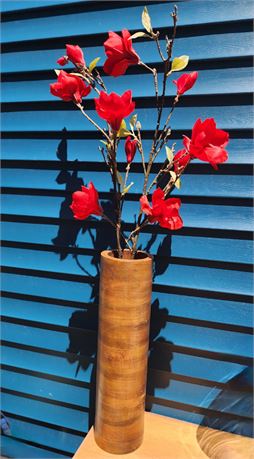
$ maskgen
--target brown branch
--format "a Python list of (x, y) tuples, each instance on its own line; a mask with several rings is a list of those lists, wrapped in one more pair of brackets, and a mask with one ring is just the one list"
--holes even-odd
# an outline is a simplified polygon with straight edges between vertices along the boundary
[[(102, 218), (106, 220), (106, 221), (111, 224), (110, 225), (114, 227), (115, 230), (116, 228), (116, 224), (108, 217), (103, 213), (102, 216)], [(120, 235), (123, 239), (130, 250), (132, 250), (132, 248), (129, 243), (127, 239), (123, 233), (120, 233)]]
[(104, 130), (91, 118), (87, 114), (84, 110), (83, 106), (80, 104), (76, 104), (76, 105), (80, 110), (85, 117), (89, 120), (91, 124), (93, 124), (96, 128), (98, 130), (105, 136), (109, 143), (111, 143), (111, 139), (110, 138)]
[(164, 56), (161, 49), (159, 39), (159, 31), (157, 31), (157, 32), (153, 37), (156, 43), (157, 48), (160, 56), (163, 62), (166, 62), (167, 59)]

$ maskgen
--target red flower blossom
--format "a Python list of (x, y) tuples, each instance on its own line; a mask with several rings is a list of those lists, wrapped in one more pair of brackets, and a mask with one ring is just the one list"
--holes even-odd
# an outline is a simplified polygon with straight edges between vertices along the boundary
[(197, 158), (203, 161), (210, 163), (214, 169), (218, 169), (218, 164), (225, 162), (228, 158), (228, 154), (225, 148), (229, 140), (229, 136), (228, 132), (221, 130), (216, 128), (216, 121), (212, 118), (208, 118), (203, 123), (201, 119), (197, 120), (194, 125), (192, 131), (192, 135), (191, 139), (185, 136), (183, 142), (186, 149), (192, 157)]
[(59, 97), (65, 101), (72, 101), (76, 103), (82, 103), (82, 97), (87, 96), (91, 90), (90, 86), (86, 86), (86, 85), (82, 79), (74, 75), (71, 75), (62, 70), (61, 70), (58, 76), (57, 82), (50, 85), (50, 91), (52, 95)]
[(85, 67), (85, 62), (83, 52), (81, 48), (77, 45), (74, 45), (66, 44), (66, 56), (64, 56), (60, 57), (57, 61), (58, 64), (63, 66), (67, 64), (69, 60), (70, 61), (76, 66), (81, 67)]
[(184, 149), (183, 149), (176, 153), (176, 154), (174, 157), (174, 162), (173, 160), (174, 166), (174, 170), (177, 174), (182, 168), (185, 168), (188, 164), (191, 158), (190, 154)]
[(98, 99), (95, 99), (95, 104), (98, 115), (109, 123), (111, 127), (114, 131), (119, 131), (122, 120), (134, 111), (135, 107), (135, 102), (132, 101), (132, 94), (131, 90), (127, 90), (122, 96), (120, 96), (113, 92), (109, 95), (102, 91), (101, 91)]
[(179, 229), (184, 225), (178, 211), (181, 205), (181, 200), (177, 198), (171, 198), (165, 199), (163, 189), (158, 188), (153, 192), (152, 199), (152, 207), (150, 206), (148, 201), (147, 196), (143, 195), (140, 199), (141, 209), (148, 217), (149, 221), (152, 223), (158, 222), (161, 227), (166, 228), (173, 230)]
[(177, 88), (177, 94), (180, 95), (184, 94), (186, 91), (192, 88), (196, 81), (198, 76), (198, 72), (196, 71), (195, 71), (188, 74), (182, 74), (177, 80), (173, 80), (173, 83), (176, 84)]
[(131, 136), (129, 136), (126, 138), (125, 145), (125, 150), (127, 161), (127, 163), (131, 163), (133, 160), (136, 152), (137, 146), (137, 140), (131, 140)]
[(81, 186), (81, 191), (77, 191), (72, 194), (72, 203), (70, 207), (74, 215), (74, 219), (83, 220), (92, 214), (98, 215), (102, 215), (103, 211), (99, 203), (98, 193), (91, 181), (88, 186), (89, 187)]
[(103, 69), (108, 74), (115, 77), (125, 74), (126, 71), (129, 66), (138, 64), (140, 59), (138, 55), (135, 51), (132, 46), (132, 40), (128, 38), (131, 36), (130, 31), (126, 30), (122, 30), (122, 37), (114, 32), (109, 32), (109, 38), (104, 42), (105, 52), (107, 56), (107, 60), (105, 61)]

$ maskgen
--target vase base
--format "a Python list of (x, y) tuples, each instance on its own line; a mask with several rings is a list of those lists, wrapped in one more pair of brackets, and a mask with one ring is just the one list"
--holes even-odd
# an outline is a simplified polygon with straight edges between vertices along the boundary
[(117, 455), (122, 455), (134, 452), (136, 450), (140, 447), (143, 441), (143, 437), (139, 438), (135, 441), (130, 442), (126, 442), (126, 444), (123, 444), (125, 443), (120, 441), (118, 442), (113, 442), (111, 439), (110, 445), (108, 441), (105, 441), (100, 437), (96, 435), (96, 432), (94, 432), (94, 438), (97, 445), (98, 446), (103, 450), (109, 453)]

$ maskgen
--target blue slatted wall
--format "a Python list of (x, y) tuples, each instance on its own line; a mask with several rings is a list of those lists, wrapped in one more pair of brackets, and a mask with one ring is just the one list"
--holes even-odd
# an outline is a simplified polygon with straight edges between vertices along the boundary
[[(71, 191), (92, 179), (104, 200), (108, 200), (110, 183), (97, 149), (99, 136), (71, 105), (50, 96), (49, 85), (55, 78), (52, 71), (67, 42), (84, 46), (87, 62), (100, 55), (104, 59), (102, 44), (108, 30), (140, 30), (140, 16), (144, 5), (148, 3), (154, 26), (164, 34), (168, 32), (172, 2), (109, 2), (57, 0), (6, 1), (2, 2), (3, 75), (2, 158), (3, 171), (2, 226), (2, 289), (2, 410), (9, 420), (12, 436), (2, 439), (3, 454), (16, 458), (71, 457), (88, 430), (92, 417), (91, 407), (94, 393), (94, 369), (96, 348), (98, 253), (105, 245), (108, 229), (94, 220), (81, 224), (72, 221), (69, 207)], [(174, 55), (190, 54), (189, 70), (199, 70), (199, 78), (195, 86), (182, 100), (174, 115), (172, 138), (180, 148), (182, 134), (189, 131), (197, 117), (215, 117), (220, 128), (230, 131), (229, 160), (216, 174), (206, 163), (196, 163), (189, 167), (178, 195), (182, 198), (183, 229), (170, 235), (158, 227), (151, 227), (141, 237), (142, 244), (156, 255), (148, 385), (147, 409), (157, 413), (250, 435), (250, 368), (252, 361), (252, 195), (253, 115), (251, 110), (252, 72), (251, 66), (253, 1), (227, 0), (179, 1), (179, 26)], [(151, 76), (131, 67), (125, 76), (116, 79), (105, 77), (107, 86), (119, 93), (132, 87), (148, 148), (154, 116)], [(132, 178), (135, 183), (126, 205), (124, 217), (128, 225), (135, 210), (141, 179), (141, 168), (137, 158)], [(156, 62), (158, 54), (140, 39), (134, 46), (145, 62)], [(90, 112), (94, 112), (91, 93), (86, 104)], [(123, 150), (119, 154), (121, 170), (125, 170)], [(175, 88), (171, 85), (167, 96), (173, 95)]]

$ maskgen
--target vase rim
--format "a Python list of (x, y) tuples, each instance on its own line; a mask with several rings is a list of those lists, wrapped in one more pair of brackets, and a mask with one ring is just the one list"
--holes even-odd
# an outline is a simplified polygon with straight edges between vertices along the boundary
[[(152, 255), (144, 251), (140, 250), (137, 251), (138, 254), (142, 254), (142, 257), (133, 259), (131, 258), (117, 258), (113, 256), (112, 255), (113, 252), (117, 250), (105, 250), (101, 252), (101, 256), (104, 258), (111, 260), (114, 260), (114, 262), (123, 263), (123, 262), (134, 263), (139, 263), (144, 262), (142, 263), (149, 261), (149, 263), (152, 259)], [(129, 252), (128, 248), (123, 251), (125, 252)]]

